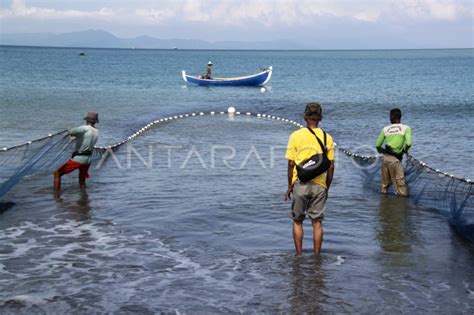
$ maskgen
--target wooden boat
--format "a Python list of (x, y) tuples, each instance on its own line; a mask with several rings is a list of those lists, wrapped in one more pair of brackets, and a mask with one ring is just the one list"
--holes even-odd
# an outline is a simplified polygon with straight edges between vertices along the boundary
[(200, 76), (199, 77), (187, 75), (183, 69), (182, 76), (184, 81), (192, 83), (203, 86), (253, 86), (264, 85), (270, 80), (272, 72), (272, 66), (268, 67), (261, 72), (256, 74), (244, 76), (237, 77), (219, 78), (206, 79)]

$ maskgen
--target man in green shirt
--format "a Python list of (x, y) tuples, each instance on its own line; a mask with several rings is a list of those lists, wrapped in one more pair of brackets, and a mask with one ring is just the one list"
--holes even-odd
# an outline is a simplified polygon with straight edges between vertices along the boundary
[(95, 124), (99, 122), (98, 113), (93, 112), (89, 112), (85, 118), (86, 122), (86, 125), (80, 126), (69, 130), (69, 135), (75, 138), (76, 142), (75, 150), (72, 155), (71, 159), (64, 163), (58, 170), (54, 172), (54, 182), (53, 186), (55, 190), (59, 191), (61, 186), (61, 176), (72, 172), (77, 169), (79, 170), (79, 180), (80, 188), (85, 188), (85, 181), (89, 176), (88, 172), (94, 147), (98, 139), (99, 133), (95, 126)]
[[(409, 148), (412, 146), (411, 130), (409, 126), (400, 123), (402, 114), (400, 109), (396, 108), (390, 111), (390, 117), (391, 125), (387, 126), (383, 128), (376, 143), (376, 148), (379, 153), (383, 153), (382, 170), (382, 185), (381, 189), (382, 193), (386, 193), (389, 186), (393, 183), (395, 194), (402, 196), (408, 196), (408, 190), (405, 179), (403, 166), (401, 162), (403, 157), (403, 153), (408, 153)], [(385, 147), (381, 146), (385, 143)]]

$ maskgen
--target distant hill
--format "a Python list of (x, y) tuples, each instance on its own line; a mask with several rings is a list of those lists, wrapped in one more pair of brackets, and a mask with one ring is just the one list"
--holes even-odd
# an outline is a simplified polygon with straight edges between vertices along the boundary
[(6, 34), (0, 34), (0, 45), (35, 46), (65, 47), (104, 48), (126, 48), (149, 49), (172, 49), (176, 48), (181, 49), (256, 49), (260, 50), (267, 49), (303, 49), (307, 48), (298, 43), (287, 40), (252, 42), (229, 41), (215, 42), (209, 42), (200, 40), (186, 39), (159, 39), (148, 36), (141, 36), (133, 38), (119, 38), (108, 32), (101, 30), (88, 30), (84, 31), (59, 34), (47, 33), (28, 33)]

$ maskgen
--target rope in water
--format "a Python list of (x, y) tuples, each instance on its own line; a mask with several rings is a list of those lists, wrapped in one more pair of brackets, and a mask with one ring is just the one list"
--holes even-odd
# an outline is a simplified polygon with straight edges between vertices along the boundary
[[(233, 112), (215, 111), (205, 113), (203, 112), (195, 113), (195, 112), (170, 116), (152, 121), (135, 132), (122, 141), (106, 146), (97, 146), (94, 148), (102, 152), (109, 150), (114, 150), (128, 142), (133, 140), (152, 128), (161, 123), (192, 117), (208, 115), (214, 116), (215, 115), (226, 115), (224, 114), (237, 115), (252, 116), (263, 119), (268, 119), (288, 123), (300, 128), (304, 128), (304, 126), (298, 122), (293, 120), (268, 114), (254, 113), (249, 112), (243, 113), (237, 111)], [(408, 160), (419, 165), (423, 168), (440, 175), (464, 182), (472, 185), (472, 180), (450, 174), (430, 166), (426, 163), (417, 159), (410, 155), (408, 155)], [(360, 155), (342, 147), (336, 146), (339, 151), (352, 158), (357, 158), (369, 161), (374, 161), (381, 156), (372, 156)], [(7, 151), (29, 145), (35, 142), (41, 141), (66, 132), (68, 130), (63, 130), (25, 143), (8, 148), (6, 147), (1, 151)]]

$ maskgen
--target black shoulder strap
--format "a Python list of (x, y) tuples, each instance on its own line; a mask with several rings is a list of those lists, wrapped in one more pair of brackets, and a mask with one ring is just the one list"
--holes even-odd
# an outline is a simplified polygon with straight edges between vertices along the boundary
[(324, 146), (323, 144), (312, 129), (308, 127), (308, 129), (316, 138), (319, 144), (322, 149), (322, 150), (325, 155), (327, 154), (326, 141), (326, 133), (323, 129), (324, 141)]

